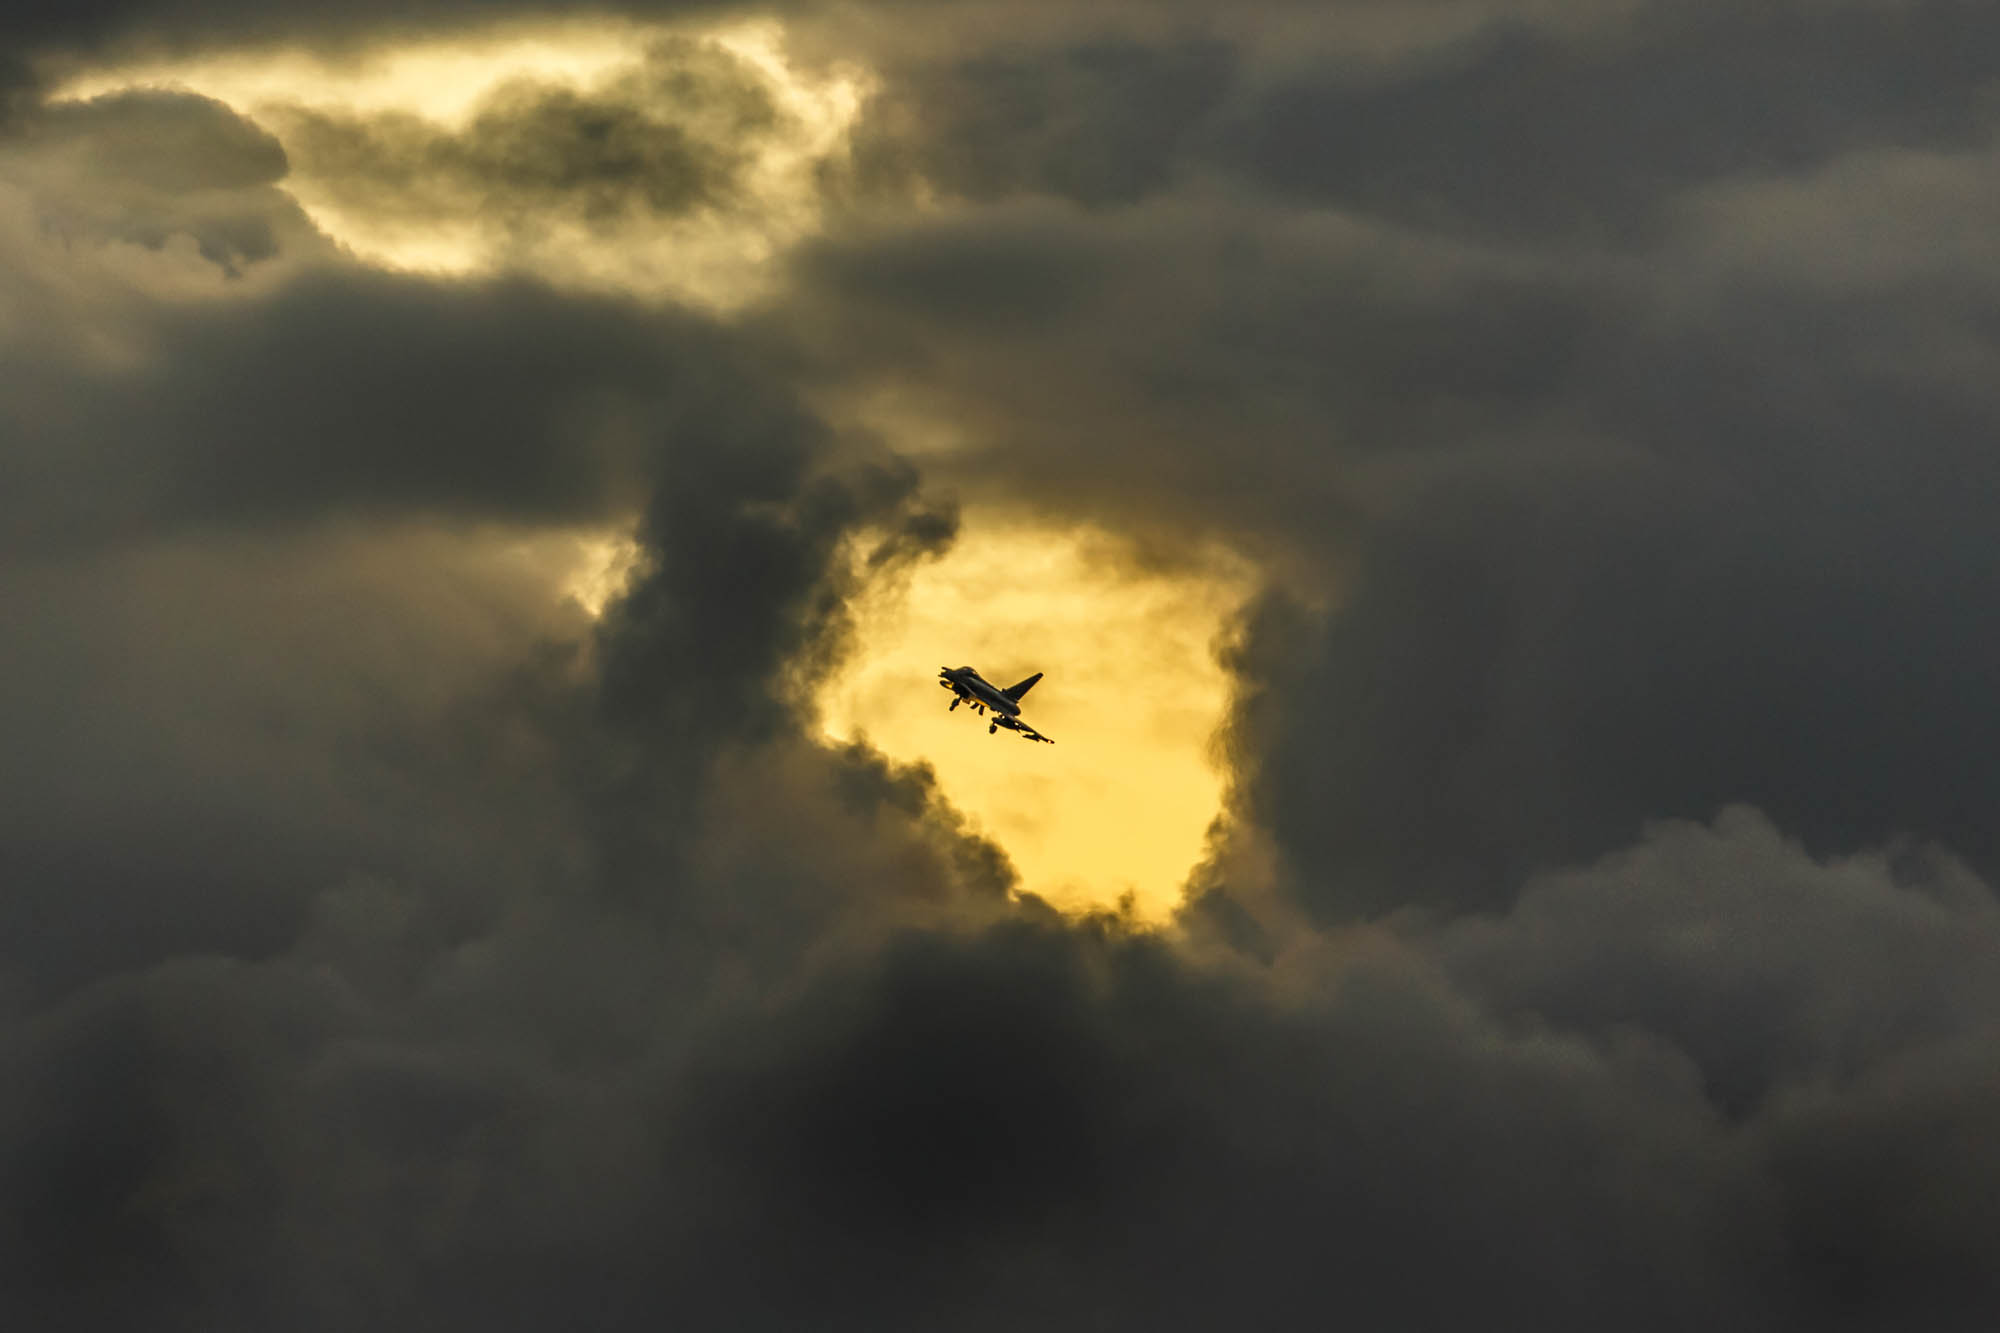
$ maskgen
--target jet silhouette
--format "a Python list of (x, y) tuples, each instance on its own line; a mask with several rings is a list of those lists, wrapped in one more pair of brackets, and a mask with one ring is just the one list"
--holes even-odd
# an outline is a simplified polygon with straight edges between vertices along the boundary
[(939, 684), (955, 695), (947, 710), (952, 712), (961, 704), (968, 704), (976, 712), (989, 716), (989, 735), (1003, 728), (1016, 733), (1029, 741), (1054, 742), (1021, 720), (1019, 700), (1042, 678), (1043, 673), (1039, 672), (1003, 690), (995, 687), (970, 666), (955, 668), (940, 668)]

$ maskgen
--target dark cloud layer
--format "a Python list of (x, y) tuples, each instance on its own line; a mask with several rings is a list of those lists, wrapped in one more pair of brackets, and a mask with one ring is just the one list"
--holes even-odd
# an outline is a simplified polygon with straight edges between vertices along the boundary
[(1642, 6), (1634, 23), (1562, 35), (1511, 22), (1496, 25), (1410, 67), (1362, 77), (1311, 72), (1269, 90), (1226, 133), (1226, 161), (1277, 188), (1421, 223), (1531, 236), (1552, 229), (1587, 238), (1619, 238), (1654, 220), (1660, 201), (1677, 188), (1716, 177), (1794, 172), (1861, 145), (1981, 141), (1987, 132), (1992, 53), (2000, 44), (2000, 21), (1986, 5), (1945, 2), (1876, 5)]
[(286, 170), (278, 144), (209, 100), (170, 94), (135, 94), (63, 108), (31, 131), (22, 150), (23, 173), (57, 180), (38, 194), (40, 235), (23, 238), (22, 264), (53, 234), (69, 249), (136, 243), (156, 251), (183, 237), (228, 275), (253, 264), (308, 263), (308, 271), (257, 302), (146, 302), (123, 309), (117, 336), (144, 344), (142, 366), (79, 354), (75, 341), (23, 329), (11, 341), (18, 372), (0, 387), (0, 427), (11, 436), (0, 540), (27, 549), (152, 536), (192, 522), (282, 521), (359, 510), (538, 519), (599, 518), (635, 507), (651, 482), (661, 440), (682, 437), (717, 446), (734, 437), (798, 429), (720, 329), (701, 318), (560, 298), (533, 284), (454, 288), (338, 267), (310, 268), (329, 248), (271, 183)]
[[(783, 261), (775, 294), (738, 317), (570, 293), (529, 278), (449, 280), (368, 270), (315, 229), (282, 187), (307, 154), (392, 212), (491, 198), (528, 225), (731, 207), (738, 151), (771, 110), (710, 53), (665, 46), (616, 97), (511, 87), (459, 133), (365, 116), (259, 128), (199, 96), (152, 92), (13, 111), (0, 157), (0, 1150), (0, 1323), (30, 1329), (801, 1328), (1985, 1329), (2000, 1295), (2000, 995), (1992, 485), (1995, 253), (1980, 244), (1994, 168), (1984, 9), (1915, 2), (1736, 11), (1494, 6), (1441, 36), (1414, 9), (1271, 14), (1201, 25), (958, 7), (921, 32), (886, 10), (851, 30), (883, 81), (848, 171), (827, 171), (827, 233)], [(952, 543), (961, 495), (1104, 525), (1171, 556), (1218, 535), (1265, 563), (1268, 585), (1229, 642), (1231, 807), (1177, 925), (1066, 918), (1014, 894), (1005, 852), (965, 825), (935, 773), (817, 737), (813, 689), (854, 645), (854, 600)], [(17, 46), (280, 31), (284, 13), (106, 4), (9, 18)], [(634, 577), (598, 620), (565, 601), (544, 552), (579, 525), (635, 531)], [(963, 443), (916, 466), (888, 446), (939, 422)], [(845, 406), (888, 401), (913, 415), (856, 427)], [(1898, 218), (1947, 245), (1913, 259)]]
[[(1909, 1065), (1873, 1064), (1857, 1086), (1799, 1092), (1735, 1124), (1717, 1117), (1673, 1046), (1626, 1025), (1597, 1042), (1486, 1018), (1420, 955), (1358, 936), (1315, 997), (1278, 1002), (1245, 979), (1200, 975), (1161, 943), (1030, 918), (965, 934), (918, 931), (823, 975), (780, 1006), (720, 1015), (692, 1046), (661, 1035), (639, 1065), (579, 1055), (574, 1037), (536, 1049), (567, 1016), (611, 1018), (640, 995), (567, 976), (567, 1005), (494, 1011), (543, 951), (589, 946), (599, 968), (624, 962), (613, 941), (543, 932), (502, 974), (461, 959), (400, 1004), (298, 956), (260, 964), (182, 964), (67, 1002), (16, 1039), (10, 1069), (35, 1096), (18, 1114), (10, 1195), (37, 1226), (10, 1298), (17, 1307), (211, 1326), (279, 1317), (342, 1327), (367, 1318), (526, 1328), (586, 1307), (604, 1327), (640, 1326), (666, 1312), (748, 1327), (924, 1325), (1207, 1326), (1219, 1318), (1307, 1326), (1335, 1302), (1349, 1316), (1438, 1329), (1485, 1317), (1541, 1326), (1718, 1327), (1971, 1327), (1992, 1283), (1975, 1235), (1948, 1221), (1990, 1198), (1979, 1056), (1948, 1044)], [(1786, 997), (1742, 996), (1727, 975), (1689, 961), (1686, 996), (1752, 1022), (1783, 1017)], [(1922, 899), (1862, 872), (1849, 891), (1889, 912), (1922, 914)], [(1541, 949), (1549, 936), (1526, 920), (1490, 926), (1484, 948)], [(1649, 860), (1676, 854), (1664, 840), (1612, 892), (1643, 896)], [(1755, 846), (1759, 835), (1727, 826), (1694, 836)]]
[(1959, 322), (1959, 312), (1915, 292), (1883, 298), (1867, 320), (1844, 298), (1733, 296), (1686, 334), (1603, 326), (1567, 399), (1617, 446), (1548, 460), (1494, 458), (1422, 486), (1371, 532), (1350, 599), (1320, 633), (1273, 608), (1254, 634), (1244, 670), (1287, 698), (1315, 698), (1318, 724), (1296, 728), (1280, 709), (1245, 719), (1264, 753), (1258, 808), (1322, 875), (1329, 901), (1373, 911), (1406, 899), (1491, 901), (1533, 868), (1598, 855), (1628, 840), (1649, 816), (1702, 817), (1727, 802), (1754, 802), (1821, 850), (1845, 850), (1905, 834), (1942, 840), (1991, 874), (1997, 858), (1988, 823), (1996, 717), (1975, 666), (1993, 655), (1985, 447), (1992, 407), (1973, 384), (1917, 383), (1888, 348), (1904, 337), (1928, 342)]
[(1106, 40), (1053, 49), (1018, 48), (974, 55), (940, 67), (920, 66), (892, 79), (888, 95), (877, 100), (863, 126), (856, 152), (858, 177), (865, 186), (884, 188), (918, 181), (977, 199), (1046, 192), (1093, 206), (1130, 203), (1167, 185), (1183, 156), (1188, 136), (1219, 103), (1231, 80), (1230, 48), (1214, 41), (1181, 41), (1158, 47), (1128, 41)]

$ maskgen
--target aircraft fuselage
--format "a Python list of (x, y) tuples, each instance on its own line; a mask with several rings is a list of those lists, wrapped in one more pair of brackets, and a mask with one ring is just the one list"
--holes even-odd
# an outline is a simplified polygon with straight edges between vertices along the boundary
[(1021, 713), (1020, 705), (969, 667), (941, 671), (941, 683), (952, 689), (962, 699), (977, 703), (997, 714), (1017, 718)]
[(1052, 743), (1051, 739), (1021, 720), (1020, 700), (1044, 675), (1039, 671), (1003, 690), (984, 679), (970, 666), (940, 669), (939, 684), (955, 695), (947, 711), (955, 711), (962, 703), (971, 706), (969, 710), (987, 716), (989, 735), (1005, 729), (1031, 741)]

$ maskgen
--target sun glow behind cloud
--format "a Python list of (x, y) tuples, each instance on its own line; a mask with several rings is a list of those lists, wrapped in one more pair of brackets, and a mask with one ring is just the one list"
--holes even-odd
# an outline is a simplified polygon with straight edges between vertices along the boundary
[[(1215, 657), (1215, 644), (1255, 586), (1252, 566), (1228, 551), (1211, 551), (1185, 569), (1144, 568), (1108, 533), (1061, 528), (975, 511), (952, 551), (935, 562), (872, 587), (854, 606), (857, 633), (850, 656), (816, 696), (823, 734), (837, 743), (864, 739), (898, 762), (930, 764), (946, 798), (1007, 853), (1024, 888), (1069, 911), (1129, 905), (1143, 919), (1162, 921), (1175, 909), (1186, 876), (1207, 851), (1207, 833), (1224, 805), (1226, 778), (1209, 744), (1229, 707), (1229, 678)], [(642, 554), (634, 538), (622, 532), (574, 531), (512, 541), (501, 553), (507, 563), (537, 568), (549, 591), (593, 619), (627, 586)], [(1047, 674), (1027, 699), (1023, 715), (1059, 742), (1045, 747), (986, 731), (986, 723), (934, 685), (937, 667), (965, 662), (1004, 686), (1039, 669)]]
[[(788, 58), (781, 28), (769, 23), (700, 32), (612, 22), (578, 22), (419, 41), (338, 58), (297, 50), (227, 52), (97, 70), (64, 83), (59, 96), (76, 100), (139, 87), (179, 87), (219, 100), (280, 139), (292, 165), (282, 184), (320, 228), (365, 264), (469, 277), (511, 271), (586, 290), (701, 303), (725, 310), (755, 299), (776, 270), (770, 261), (821, 226), (819, 176), (842, 155), (872, 81), (856, 68), (801, 69)], [(1228, 681), (1212, 645), (1251, 587), (1249, 567), (1219, 551), (1170, 571), (1145, 566), (1108, 534), (975, 509), (950, 554), (871, 592), (859, 607), (855, 653), (817, 699), (829, 738), (864, 738), (898, 761), (930, 763), (945, 796), (1009, 854), (1026, 889), (1071, 910), (1129, 901), (1142, 917), (1166, 917), (1223, 804), (1225, 777), (1210, 760), (1210, 741), (1228, 706)], [(296, 130), (312, 116), (404, 118), (444, 135), (465, 131), (509, 89), (627, 97), (650, 52), (676, 40), (719, 55), (766, 97), (775, 114), (739, 171), (732, 205), (612, 220), (557, 213), (497, 219), (484, 207), (429, 209), (421, 189), (399, 197), (392, 181), (362, 191), (335, 177)], [(552, 598), (594, 619), (631, 576), (637, 551), (628, 533), (566, 531), (495, 542), (494, 555), (506, 568), (531, 567)], [(934, 686), (937, 667), (968, 662), (1002, 685), (1039, 669), (1047, 673), (1025, 712), (1057, 745), (1036, 746), (995, 734)]]
[(593, 534), (584, 533), (568, 537), (550, 565), (562, 571), (559, 587), (563, 595), (574, 602), (593, 619), (601, 617), (608, 604), (627, 587), (642, 557), (643, 549), (634, 537), (620, 533)]
[[(945, 794), (1012, 857), (1025, 889), (1070, 909), (1111, 905), (1128, 894), (1140, 916), (1159, 920), (1171, 912), (1223, 801), (1225, 778), (1211, 760), (1209, 743), (1229, 704), (1229, 681), (1214, 652), (1215, 640), (1252, 588), (1248, 565), (1225, 552), (1211, 552), (1198, 568), (1148, 570), (1104, 533), (1056, 529), (974, 513), (952, 552), (862, 605), (858, 651), (822, 694), (823, 726), (834, 739), (865, 738), (895, 759), (932, 764)], [(1045, 747), (987, 731), (985, 721), (960, 708), (934, 683), (938, 667), (970, 663), (1002, 687), (1039, 669), (1047, 674), (1024, 703), (1024, 716), (1058, 742)]]
[(408, 41), (337, 56), (297, 48), (233, 50), (124, 63), (75, 75), (55, 89), (58, 99), (83, 99), (137, 86), (186, 87), (250, 115), (265, 106), (288, 105), (366, 113), (405, 111), (445, 124), (463, 124), (483, 95), (510, 80), (524, 77), (582, 88), (634, 60), (636, 28), (599, 20)]
[[(850, 65), (810, 71), (790, 61), (780, 26), (766, 20), (701, 31), (594, 19), (413, 41), (339, 57), (298, 49), (242, 50), (128, 63), (79, 73), (57, 87), (58, 99), (83, 99), (135, 88), (180, 88), (216, 99), (279, 138), (292, 162), (283, 187), (325, 233), (363, 261), (386, 267), (460, 276), (513, 271), (588, 290), (736, 307), (763, 294), (771, 260), (820, 226), (822, 172), (847, 152), (848, 136), (873, 85), (867, 73)], [(508, 93), (565, 94), (607, 102), (677, 132), (684, 124), (699, 133), (704, 108), (677, 100), (686, 91), (669, 78), (649, 86), (643, 77), (649, 55), (680, 41), (725, 61), (769, 105), (770, 123), (738, 145), (744, 152), (729, 198), (667, 215), (653, 210), (580, 216), (511, 207), (506, 198), (476, 190), (403, 192), (352, 178), (350, 164), (328, 157), (303, 129), (314, 116), (359, 124), (388, 116), (449, 141)]]
[[(1206, 834), (1223, 807), (1226, 779), (1209, 745), (1229, 705), (1229, 677), (1215, 657), (1215, 644), (1254, 587), (1253, 567), (1229, 551), (1211, 551), (1185, 569), (1142, 567), (1111, 535), (1086, 529), (1061, 529), (976, 511), (952, 551), (931, 564), (874, 586), (857, 601), (854, 651), (816, 696), (824, 735), (838, 743), (864, 739), (898, 762), (930, 764), (946, 798), (1009, 855), (1026, 889), (1068, 910), (1107, 908), (1127, 899), (1140, 918), (1162, 920), (1174, 911), (1186, 876), (1207, 850)], [(642, 552), (627, 534), (576, 532), (515, 544), (509, 552), (549, 570), (554, 591), (594, 619), (628, 585)], [(938, 666), (971, 663), (1002, 686), (1040, 669), (1047, 675), (1026, 700), (1024, 716), (1059, 742), (1045, 747), (986, 731), (986, 720), (951, 702), (934, 684)]]

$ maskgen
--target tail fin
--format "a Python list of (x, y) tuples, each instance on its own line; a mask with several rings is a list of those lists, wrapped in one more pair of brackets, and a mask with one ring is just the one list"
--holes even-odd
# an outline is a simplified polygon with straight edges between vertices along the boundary
[(1044, 673), (1038, 672), (1031, 676), (1002, 691), (1007, 698), (1018, 702), (1042, 677)]

